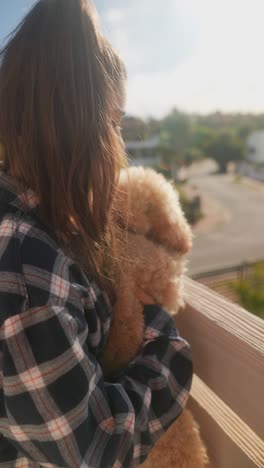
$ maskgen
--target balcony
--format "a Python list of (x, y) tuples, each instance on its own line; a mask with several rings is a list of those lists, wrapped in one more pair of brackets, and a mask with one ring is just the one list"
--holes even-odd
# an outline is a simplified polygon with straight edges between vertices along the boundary
[(202, 436), (207, 446), (211, 463), (210, 468), (243, 468), (264, 467), (264, 321), (236, 305), (229, 302), (216, 293), (186, 277), (185, 284), (187, 308), (176, 317), (177, 326), (181, 333), (192, 344), (195, 373), (189, 405), (200, 426)]

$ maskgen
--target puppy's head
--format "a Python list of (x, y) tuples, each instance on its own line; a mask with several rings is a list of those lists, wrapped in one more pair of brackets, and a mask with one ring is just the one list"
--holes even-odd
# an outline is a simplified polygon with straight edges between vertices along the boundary
[(151, 169), (147, 169), (142, 167), (131, 167), (121, 171), (117, 195), (114, 204), (115, 213), (118, 224), (127, 229), (136, 233), (141, 234), (164, 247), (168, 250), (183, 254), (187, 254), (192, 245), (192, 235), (190, 227), (186, 220), (180, 205), (178, 193), (171, 184), (162, 175)]

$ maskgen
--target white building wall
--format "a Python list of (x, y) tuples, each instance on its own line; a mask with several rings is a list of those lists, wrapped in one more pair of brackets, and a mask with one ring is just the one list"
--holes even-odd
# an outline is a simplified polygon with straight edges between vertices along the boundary
[(148, 139), (141, 141), (126, 141), (125, 143), (130, 165), (141, 166), (148, 166), (146, 167), (160, 165), (162, 160), (160, 156), (158, 151), (160, 143), (160, 137), (154, 135)]
[(257, 168), (248, 162), (242, 162), (237, 164), (237, 173), (242, 176), (246, 176), (259, 181), (263, 181), (264, 183), (264, 167), (262, 168)]
[(264, 163), (264, 130), (262, 131), (258, 131), (252, 132), (249, 136), (247, 140), (247, 145), (248, 149), (247, 160), (254, 163)]

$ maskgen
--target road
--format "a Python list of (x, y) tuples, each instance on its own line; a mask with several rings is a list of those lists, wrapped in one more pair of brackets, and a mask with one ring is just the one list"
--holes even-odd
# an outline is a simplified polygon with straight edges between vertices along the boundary
[(189, 268), (189, 273), (194, 274), (226, 267), (238, 264), (247, 261), (264, 260), (264, 190), (258, 190), (254, 187), (247, 186), (234, 181), (234, 177), (230, 175), (216, 175), (204, 174), (202, 170), (195, 174), (195, 170), (190, 179), (190, 183), (196, 185), (200, 192), (206, 196), (222, 204), (229, 214), (225, 223), (219, 226), (215, 226), (210, 232), (197, 234), (195, 237), (193, 250), (190, 257)]

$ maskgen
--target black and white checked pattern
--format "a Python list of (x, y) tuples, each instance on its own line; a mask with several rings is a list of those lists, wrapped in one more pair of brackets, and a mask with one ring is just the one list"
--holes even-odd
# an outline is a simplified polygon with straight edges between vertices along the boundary
[(98, 361), (107, 336), (111, 319), (111, 309), (106, 295), (100, 291), (92, 279), (88, 279), (74, 262), (62, 252), (51, 229), (39, 218), (37, 197), (32, 191), (19, 187), (14, 179), (0, 170), (0, 467), (9, 468), (65, 467), (72, 468), (109, 468), (132, 467), (144, 461), (154, 443), (180, 414), (186, 404), (192, 379), (192, 363), (189, 345), (179, 336), (173, 321), (160, 306), (145, 306), (145, 340), (140, 353), (123, 371), (110, 381), (105, 381)]

